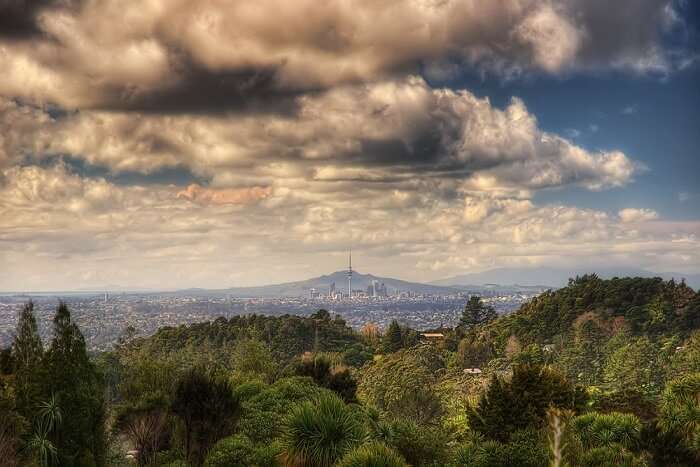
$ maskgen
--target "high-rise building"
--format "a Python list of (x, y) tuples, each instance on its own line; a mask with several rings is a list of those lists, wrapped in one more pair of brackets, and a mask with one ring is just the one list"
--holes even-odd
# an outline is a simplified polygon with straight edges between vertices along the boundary
[(348, 298), (352, 299), (352, 273), (353, 275), (352, 266), (352, 262), (351, 249), (349, 252), (349, 265), (347, 273), (348, 281)]
[(380, 292), (379, 281), (375, 279), (371, 281), (370, 287), (368, 290), (368, 294), (372, 297), (376, 297), (380, 296)]
[(335, 282), (332, 282), (329, 287), (329, 295), (328, 293), (329, 298), (333, 299), (336, 293), (336, 286)]
[(387, 288), (385, 284), (383, 283), (381, 283), (376, 289), (377, 296), (382, 297), (387, 297), (388, 295)]

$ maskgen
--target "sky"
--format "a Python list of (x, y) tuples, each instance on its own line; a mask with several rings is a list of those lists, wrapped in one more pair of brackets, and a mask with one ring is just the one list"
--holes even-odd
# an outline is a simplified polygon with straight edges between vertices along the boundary
[(700, 2), (661, 0), (359, 0), (230, 2), (222, 0), (8, 0), (0, 4), (0, 289), (18, 291), (123, 287), (156, 289), (245, 286), (305, 279), (344, 268), (351, 247), (356, 271), (410, 280), (427, 281), (500, 267), (638, 267), (660, 272), (700, 273)]

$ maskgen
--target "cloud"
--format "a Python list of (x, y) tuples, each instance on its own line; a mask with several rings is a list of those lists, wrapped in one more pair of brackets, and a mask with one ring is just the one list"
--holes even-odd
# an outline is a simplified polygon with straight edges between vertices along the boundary
[(567, 135), (568, 136), (573, 139), (580, 137), (582, 133), (580, 130), (573, 128), (568, 128), (564, 130)]
[(696, 223), (671, 223), (647, 209), (626, 209), (615, 215), (558, 204), (539, 206), (534, 202), (536, 191), (568, 187), (601, 190), (629, 185), (641, 167), (631, 156), (613, 148), (593, 151), (572, 141), (581, 134), (573, 129), (561, 135), (542, 129), (533, 113), (515, 96), (501, 108), (469, 91), (430, 86), (420, 72), (431, 80), (456, 80), (466, 72), (506, 80), (536, 74), (555, 76), (604, 71), (669, 74), (691, 59), (682, 44), (668, 51), (664, 35), (684, 26), (678, 3), (665, 0), (606, 1), (602, 0), (497, 0), (486, 2), (439, 0), (249, 2), (158, 0), (47, 0), (34, 2), (3, 2), (0, 14), (0, 263), (14, 274), (0, 276), (0, 289), (68, 287), (87, 281), (164, 287), (215, 286), (288, 280), (334, 269), (345, 260), (337, 255), (351, 244), (365, 261), (363, 269), (420, 280), (472, 268), (575, 260), (693, 267), (700, 262)]
[(233, 189), (219, 189), (205, 188), (196, 184), (191, 184), (184, 190), (178, 192), (176, 197), (185, 199), (203, 204), (249, 204), (266, 198), (270, 196), (272, 191), (270, 187), (257, 187)]
[(216, 187), (264, 186), (293, 184), (301, 181), (326, 186), (348, 182), (376, 184), (392, 187), (412, 185), (416, 188), (415, 180), (433, 181), (457, 189), (488, 191), (535, 190), (574, 184), (595, 190), (625, 185), (630, 181), (637, 169), (634, 163), (620, 151), (588, 151), (557, 135), (538, 129), (537, 120), (517, 97), (503, 109), (494, 108), (488, 99), (478, 98), (466, 90), (432, 89), (419, 76), (404, 79), (341, 87), (298, 99), (299, 112), (295, 118), (277, 115), (178, 116), (109, 112), (79, 112), (52, 119), (46, 111), (5, 101), (0, 121), (7, 135), (4, 141), (3, 152), (7, 160), (40, 159), (47, 154), (68, 154), (94, 165), (106, 167), (115, 172), (127, 170), (148, 173), (167, 167), (183, 167), (202, 177), (210, 179)]
[(637, 106), (635, 105), (630, 105), (625, 107), (621, 110), (621, 113), (624, 115), (633, 115), (637, 113)]
[(679, 202), (683, 203), (689, 200), (695, 196), (691, 193), (687, 192), (679, 192), (678, 194), (678, 198)]
[(70, 8), (72, 4), (78, 3), (70, 0), (5, 0), (0, 3), (0, 39), (14, 40), (27, 39), (42, 35), (42, 31), (37, 17), (44, 11), (51, 8)]
[(172, 113), (232, 110), (294, 112), (294, 97), (344, 84), (380, 80), (421, 69), (434, 70), (475, 69), (507, 78), (532, 71), (558, 75), (570, 71), (619, 69), (637, 72), (669, 72), (689, 54), (666, 51), (663, 42), (664, 31), (683, 21), (670, 0), (651, 0), (610, 2), (602, 0), (496, 0), (489, 2), (467, 2), (436, 0), (328, 2), (263, 0), (254, 3), (205, 0), (194, 2), (172, 1), (101, 0), (90, 2), (48, 1), (6, 3), (4, 20), (14, 28), (3, 28), (14, 40), (0, 40), (0, 66), (4, 71), (0, 93), (40, 103), (53, 103), (68, 108), (97, 108)]
[[(342, 268), (344, 258), (339, 254), (352, 244), (360, 270), (422, 280), (436, 278), (469, 268), (558, 263), (565, 257), (570, 263), (627, 264), (690, 268), (700, 260), (698, 222), (636, 222), (633, 227), (620, 216), (611, 216), (602, 211), (559, 205), (536, 206), (531, 199), (490, 193), (463, 193), (451, 198), (437, 196), (438, 188), (423, 184), (423, 189), (387, 189), (354, 184), (326, 192), (306, 184), (278, 187), (266, 194), (264, 188), (250, 190), (262, 196), (251, 203), (217, 203), (214, 194), (245, 192), (199, 186), (188, 188), (171, 185), (121, 186), (99, 177), (83, 177), (62, 163), (45, 167), (33, 165), (3, 169), (0, 190), (0, 255), (11, 274), (0, 276), (0, 289), (30, 289), (118, 283), (159, 288), (201, 286), (217, 287), (298, 279)], [(53, 271), (60, 267), (62, 274), (58, 278)], [(194, 196), (191, 203), (182, 192)]]
[(626, 208), (619, 211), (618, 215), (621, 221), (625, 223), (632, 223), (649, 221), (658, 219), (659, 215), (656, 211), (649, 209)]

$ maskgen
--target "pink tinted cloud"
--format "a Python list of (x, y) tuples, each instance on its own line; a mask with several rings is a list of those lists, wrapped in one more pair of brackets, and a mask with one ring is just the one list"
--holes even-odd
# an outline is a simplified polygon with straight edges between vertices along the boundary
[(202, 204), (236, 204), (240, 205), (253, 203), (269, 197), (272, 191), (271, 187), (267, 187), (257, 186), (245, 188), (224, 188), (220, 189), (214, 188), (206, 188), (196, 184), (191, 184), (184, 190), (177, 193), (177, 199), (185, 199)]

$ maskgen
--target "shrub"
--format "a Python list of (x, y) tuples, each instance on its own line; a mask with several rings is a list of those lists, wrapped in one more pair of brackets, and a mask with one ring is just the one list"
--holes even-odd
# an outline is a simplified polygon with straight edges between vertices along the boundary
[(434, 462), (439, 463), (445, 460), (446, 453), (444, 448), (446, 435), (440, 431), (437, 427), (429, 427), (418, 424), (410, 420), (404, 420), (392, 422), (390, 437), (391, 435), (390, 445), (405, 458), (408, 463), (414, 466), (429, 465)]
[(595, 447), (610, 447), (616, 445), (621, 446), (629, 450), (636, 450), (639, 446), (642, 427), (641, 423), (637, 417), (631, 414), (613, 413), (603, 414), (592, 412), (574, 418), (571, 423), (571, 427), (577, 435), (585, 449), (591, 449)]
[(364, 435), (362, 427), (356, 415), (338, 396), (328, 394), (322, 396), (314, 402), (307, 401), (293, 409), (286, 421), (283, 439), (284, 449), (284, 455), (290, 463), (323, 467), (331, 466), (361, 441)]
[(263, 382), (259, 380), (250, 380), (237, 385), (234, 390), (234, 395), (241, 403), (248, 400), (265, 390), (268, 386)]
[(239, 435), (235, 435), (218, 441), (209, 452), (204, 463), (204, 467), (247, 467), (251, 465), (253, 461), (253, 447), (249, 439)]
[(584, 452), (582, 454), (578, 465), (589, 467), (608, 467), (612, 466), (619, 467), (646, 467), (647, 463), (641, 458), (627, 451), (618, 449), (614, 447), (605, 446), (607, 447), (597, 447)]
[(277, 441), (273, 441), (275, 442), (262, 444), (256, 447), (253, 453), (253, 465), (261, 467), (275, 467), (281, 465), (279, 459), (283, 449), (281, 442)]
[(299, 403), (319, 396), (330, 391), (320, 388), (309, 378), (294, 377), (281, 379), (268, 386), (262, 391), (246, 400), (242, 404), (243, 409), (239, 423), (239, 432), (247, 437), (256, 444), (268, 442), (281, 435), (283, 421), (292, 408)]
[(377, 442), (372, 442), (360, 446), (349, 452), (335, 467), (408, 467), (404, 459), (392, 449), (388, 448), (385, 444)]
[(508, 467), (512, 466), (527, 467), (539, 467), (549, 464), (549, 454), (540, 432), (529, 430), (515, 432), (511, 437), (511, 442), (503, 443), (493, 440), (484, 440), (480, 437), (475, 437), (469, 442), (459, 448), (452, 464), (455, 467)]
[(658, 425), (662, 431), (676, 434), (683, 442), (686, 448), (695, 454), (697, 460), (700, 461), (700, 373), (693, 373), (671, 381), (664, 390), (659, 412)]

